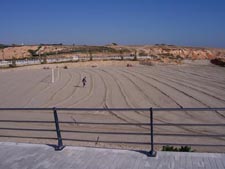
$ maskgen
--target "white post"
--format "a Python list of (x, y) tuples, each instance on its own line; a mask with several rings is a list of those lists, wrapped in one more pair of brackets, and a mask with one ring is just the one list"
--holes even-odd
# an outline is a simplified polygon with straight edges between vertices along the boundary
[(57, 76), (57, 80), (59, 80), (59, 67), (56, 69), (58, 69)]
[(52, 67), (52, 83), (54, 83), (54, 69)]

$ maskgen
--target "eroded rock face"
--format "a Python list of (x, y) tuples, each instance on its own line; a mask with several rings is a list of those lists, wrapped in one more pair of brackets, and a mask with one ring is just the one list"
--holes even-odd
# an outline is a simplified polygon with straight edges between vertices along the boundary
[(166, 46), (158, 47), (152, 46), (146, 48), (146, 52), (150, 54), (151, 55), (162, 56), (170, 55), (175, 57), (178, 56), (184, 59), (194, 59), (192, 60), (201, 59), (209, 59), (209, 60), (220, 57), (225, 57), (225, 50), (223, 49), (218, 49), (200, 48), (182, 47), (174, 47)]
[[(181, 47), (169, 45), (157, 45), (151, 46), (147, 45), (143, 46), (121, 46), (117, 45), (117, 46), (113, 45), (109, 46), (99, 46), (95, 47), (91, 46), (57, 46), (53, 45), (43, 46), (33, 45), (35, 46), (26, 46), (8, 47), (0, 50), (0, 60), (6, 59), (19, 58), (27, 58), (32, 57), (31, 51), (35, 51), (36, 56), (40, 54), (43, 55), (48, 54), (46, 55), (53, 57), (56, 55), (61, 54), (66, 57), (73, 56), (75, 54), (81, 56), (86, 56), (91, 52), (93, 56), (107, 56), (130, 55), (134, 55), (135, 53), (141, 56), (154, 56), (154, 58), (165, 60), (166, 58), (171, 59), (185, 59), (198, 60), (205, 59), (209, 60), (217, 58), (225, 58), (225, 49), (204, 48), (188, 47)], [(92, 52), (91, 49), (95, 49)]]
[(39, 47), (37, 46), (20, 46), (18, 47), (9, 47), (2, 49), (0, 49), (0, 60), (6, 59), (10, 59), (17, 58), (15, 59), (24, 58), (31, 57), (31, 55), (29, 51), (30, 50), (35, 50)]

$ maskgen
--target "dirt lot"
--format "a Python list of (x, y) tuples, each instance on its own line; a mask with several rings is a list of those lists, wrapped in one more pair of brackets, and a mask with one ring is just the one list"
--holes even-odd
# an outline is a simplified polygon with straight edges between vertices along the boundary
[[(34, 67), (35, 69), (29, 67), (17, 69), (1, 70), (0, 75), (0, 107), (68, 107), (117, 108), (126, 107), (133, 108), (162, 107), (166, 108), (171, 107), (225, 107), (225, 83), (224, 68), (211, 65), (164, 65), (144, 66), (136, 64), (134, 67), (116, 66), (107, 65), (103, 66), (96, 65), (92, 67), (88, 65), (84, 67), (68, 65), (68, 69), (59, 68), (54, 70), (55, 74), (55, 83), (51, 83), (51, 69), (43, 69), (43, 65)], [(132, 145), (101, 143), (97, 142), (102, 140), (115, 141), (150, 142), (149, 130), (149, 126), (121, 126), (87, 125), (75, 124), (80, 121), (91, 122), (149, 123), (149, 112), (65, 112), (60, 111), (59, 116), (60, 121), (70, 121), (74, 124), (61, 124), (61, 130), (71, 130), (77, 132), (62, 132), (63, 138), (67, 138), (85, 140), (91, 140), (94, 142), (89, 143), (81, 141), (63, 141), (68, 145), (73, 145), (109, 147), (139, 149), (149, 149), (150, 145)], [(47, 131), (28, 131), (14, 130), (18, 128), (41, 129), (54, 129), (54, 124), (8, 123), (1, 121), (6, 120), (53, 120), (53, 115), (51, 111), (31, 111), (27, 112), (23, 111), (1, 111), (0, 136), (5, 136), (12, 135), (18, 138), (0, 137), (0, 141), (11, 141), (55, 144), (57, 140), (24, 138), (24, 136), (35, 137), (56, 137), (55, 132)], [(154, 112), (154, 123), (188, 123), (203, 124), (208, 123), (225, 124), (225, 112), (218, 112)], [(220, 134), (224, 135), (224, 127), (190, 126), (179, 126), (175, 127), (155, 126), (155, 133), (198, 134)], [(199, 144), (225, 144), (225, 137), (201, 137), (155, 136), (155, 142)], [(199, 151), (225, 152), (225, 147), (192, 147)], [(129, 132), (142, 133), (145, 135), (121, 135), (93, 133), (82, 133), (85, 132), (97, 132)], [(87, 76), (87, 86), (83, 88), (81, 82), (82, 77)], [(53, 68), (57, 65), (49, 65)], [(11, 130), (4, 128), (15, 128)]]

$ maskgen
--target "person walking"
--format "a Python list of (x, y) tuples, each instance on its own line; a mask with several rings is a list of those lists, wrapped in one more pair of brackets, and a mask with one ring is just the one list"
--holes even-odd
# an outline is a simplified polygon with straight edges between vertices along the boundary
[(86, 76), (82, 79), (83, 87), (85, 87), (87, 80), (86, 81)]

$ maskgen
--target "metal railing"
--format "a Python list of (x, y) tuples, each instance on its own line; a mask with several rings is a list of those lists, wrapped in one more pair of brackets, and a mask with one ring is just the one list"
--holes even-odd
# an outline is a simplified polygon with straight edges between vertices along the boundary
[[(210, 111), (214, 111), (216, 112), (221, 111), (225, 111), (225, 107), (221, 108), (58, 108), (55, 107), (51, 108), (0, 108), (0, 112), (3, 111), (53, 111), (54, 121), (45, 121), (23, 120), (9, 120), (11, 119), (3, 120), (0, 119), (0, 123), (11, 123), (9, 122), (16, 123), (48, 123), (55, 124), (55, 129), (22, 129), (2, 127), (0, 129), (1, 130), (37, 131), (41, 131), (56, 132), (58, 138), (48, 137), (36, 137), (20, 136), (0, 135), (0, 137), (9, 137), (17, 138), (15, 137), (23, 138), (46, 139), (57, 139), (58, 142), (55, 149), (58, 150), (64, 149), (63, 140), (68, 141), (76, 141), (93, 142), (97, 142), (93, 140), (72, 139), (68, 138), (62, 138), (61, 132), (81, 133), (92, 134), (108, 134), (112, 135), (116, 134), (127, 135), (150, 135), (150, 142), (138, 142), (104, 141), (98, 141), (103, 143), (140, 144), (146, 145), (150, 145), (150, 150), (147, 154), (150, 156), (156, 156), (156, 153), (154, 149), (154, 145), (167, 145), (182, 146), (186, 145), (193, 146), (208, 146), (221, 147), (225, 147), (225, 144), (219, 145), (221, 144), (204, 144), (170, 143), (162, 143), (154, 142), (154, 136), (160, 136), (187, 137), (225, 137), (225, 134), (203, 134), (199, 135), (195, 134), (181, 134), (159, 133), (154, 133), (154, 126), (196, 126), (219, 127), (225, 127), (225, 122), (220, 124), (216, 123), (199, 124), (197, 123), (154, 123), (154, 112), (183, 111), (198, 111), (196, 112), (203, 111), (201, 112)], [(77, 111), (81, 112), (83, 111), (87, 112), (100, 111), (119, 111), (123, 112), (136, 111), (142, 111), (150, 113), (149, 123), (116, 123), (94, 122), (82, 122), (76, 121), (76, 124), (101, 125), (118, 125), (135, 126), (139, 125), (144, 126), (149, 126), (150, 128), (149, 133), (141, 133), (115, 132), (79, 131), (64, 130), (60, 130), (60, 124), (69, 124), (75, 122), (67, 121), (59, 121), (58, 115), (58, 111)]]

